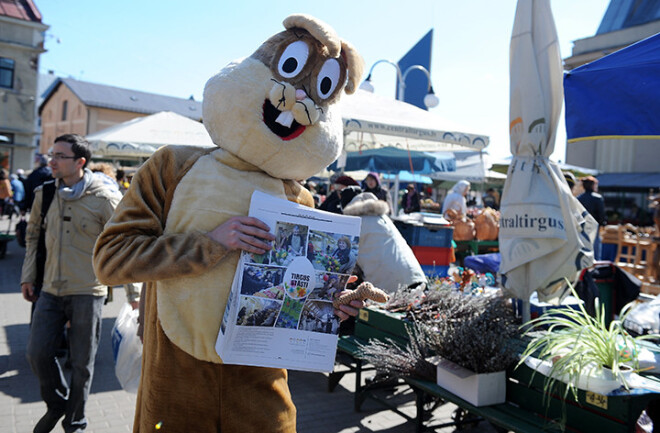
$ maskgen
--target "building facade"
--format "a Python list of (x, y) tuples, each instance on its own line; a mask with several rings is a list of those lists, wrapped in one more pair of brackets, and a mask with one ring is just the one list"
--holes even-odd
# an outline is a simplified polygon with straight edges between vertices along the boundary
[(201, 122), (202, 112), (202, 104), (198, 101), (167, 96), (81, 81), (70, 78), (58, 78), (45, 93), (43, 102), (39, 107), (42, 135), (40, 151), (45, 153), (57, 136), (67, 133), (76, 133), (82, 135), (88, 135), (126, 121), (164, 111), (171, 111)]
[(41, 15), (34, 3), (30, 0), (14, 0), (0, 2), (0, 166), (12, 172), (19, 168), (32, 169), (32, 158), (38, 133), (36, 120), (37, 88), (39, 57), (44, 51), (44, 36), (48, 26), (42, 23)]

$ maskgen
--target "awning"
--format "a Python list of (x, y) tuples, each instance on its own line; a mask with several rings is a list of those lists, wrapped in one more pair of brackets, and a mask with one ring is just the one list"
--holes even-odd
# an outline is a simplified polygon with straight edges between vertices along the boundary
[(568, 72), (564, 78), (564, 83), (566, 106), (566, 130), (569, 143), (585, 140), (630, 138), (641, 139), (660, 139), (660, 50), (660, 33), (650, 37), (618, 51)]
[(660, 189), (660, 173), (608, 173), (597, 176), (599, 189), (603, 189), (610, 188), (620, 190), (637, 190)]

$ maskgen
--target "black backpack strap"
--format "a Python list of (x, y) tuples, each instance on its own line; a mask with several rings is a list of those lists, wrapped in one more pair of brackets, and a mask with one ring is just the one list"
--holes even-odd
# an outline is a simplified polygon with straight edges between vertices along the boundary
[(42, 196), (42, 203), (40, 215), (42, 220), (42, 224), (54, 197), (55, 191), (55, 180), (51, 180), (43, 183), (43, 187)]
[(44, 182), (42, 192), (42, 203), (40, 215), (41, 219), (40, 224), (40, 229), (36, 253), (36, 265), (37, 271), (35, 281), (34, 283), (35, 293), (38, 294), (43, 284), (47, 251), (46, 252), (45, 235), (45, 217), (54, 197), (55, 191), (55, 180)]

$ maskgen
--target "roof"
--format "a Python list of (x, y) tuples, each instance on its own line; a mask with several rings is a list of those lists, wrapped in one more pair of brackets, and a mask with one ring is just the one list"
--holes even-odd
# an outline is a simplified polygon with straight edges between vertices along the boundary
[(41, 23), (42, 17), (35, 4), (30, 0), (0, 0), (0, 16), (5, 16), (21, 20)]
[(50, 88), (48, 93), (44, 95), (44, 100), (39, 109), (39, 115), (50, 98), (61, 85), (65, 85), (86, 105), (91, 107), (104, 108), (146, 114), (152, 114), (163, 111), (171, 111), (195, 120), (202, 120), (202, 103), (198, 101), (156, 94), (76, 80), (71, 78), (59, 78), (55, 85)]
[(660, 20), (660, 3), (656, 0), (611, 0), (609, 5), (597, 31), (597, 34), (607, 33), (631, 27), (642, 25), (653, 21)]
[(599, 190), (611, 189), (622, 190), (637, 190), (660, 189), (660, 173), (656, 172), (650, 173), (605, 173), (597, 176)]

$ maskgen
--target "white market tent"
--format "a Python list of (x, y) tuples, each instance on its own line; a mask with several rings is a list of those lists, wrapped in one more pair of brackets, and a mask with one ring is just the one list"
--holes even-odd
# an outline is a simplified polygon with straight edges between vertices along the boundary
[(431, 179), (457, 182), (461, 180), (466, 180), (472, 183), (479, 183), (486, 182), (499, 184), (504, 182), (507, 176), (489, 169), (490, 165), (488, 154), (476, 151), (455, 151), (454, 155), (456, 159), (456, 171), (451, 171), (434, 173), (430, 175)]
[[(490, 143), (487, 136), (460, 132), (445, 120), (433, 114), (407, 103), (387, 98), (358, 89), (354, 95), (342, 95), (340, 106), (344, 128), (344, 151), (354, 151), (391, 146), (412, 150), (431, 151), (482, 150)], [(171, 112), (161, 112), (149, 116), (137, 118), (86, 136), (96, 157), (112, 157), (147, 158), (162, 145), (171, 145), (214, 146), (203, 124)]]
[(461, 132), (445, 119), (407, 103), (387, 98), (359, 89), (352, 95), (342, 95), (340, 105), (344, 127), (344, 150), (348, 152), (383, 147), (398, 147), (411, 150), (432, 152), (437, 151), (472, 150), (481, 151), (489, 145), (489, 136)]
[(127, 157), (131, 158), (142, 157), (147, 158), (160, 147), (166, 145), (184, 145), (210, 147), (215, 146), (203, 124), (184, 116), (171, 112), (161, 112), (147, 116), (136, 118), (110, 127), (87, 136), (94, 156), (103, 157)]

